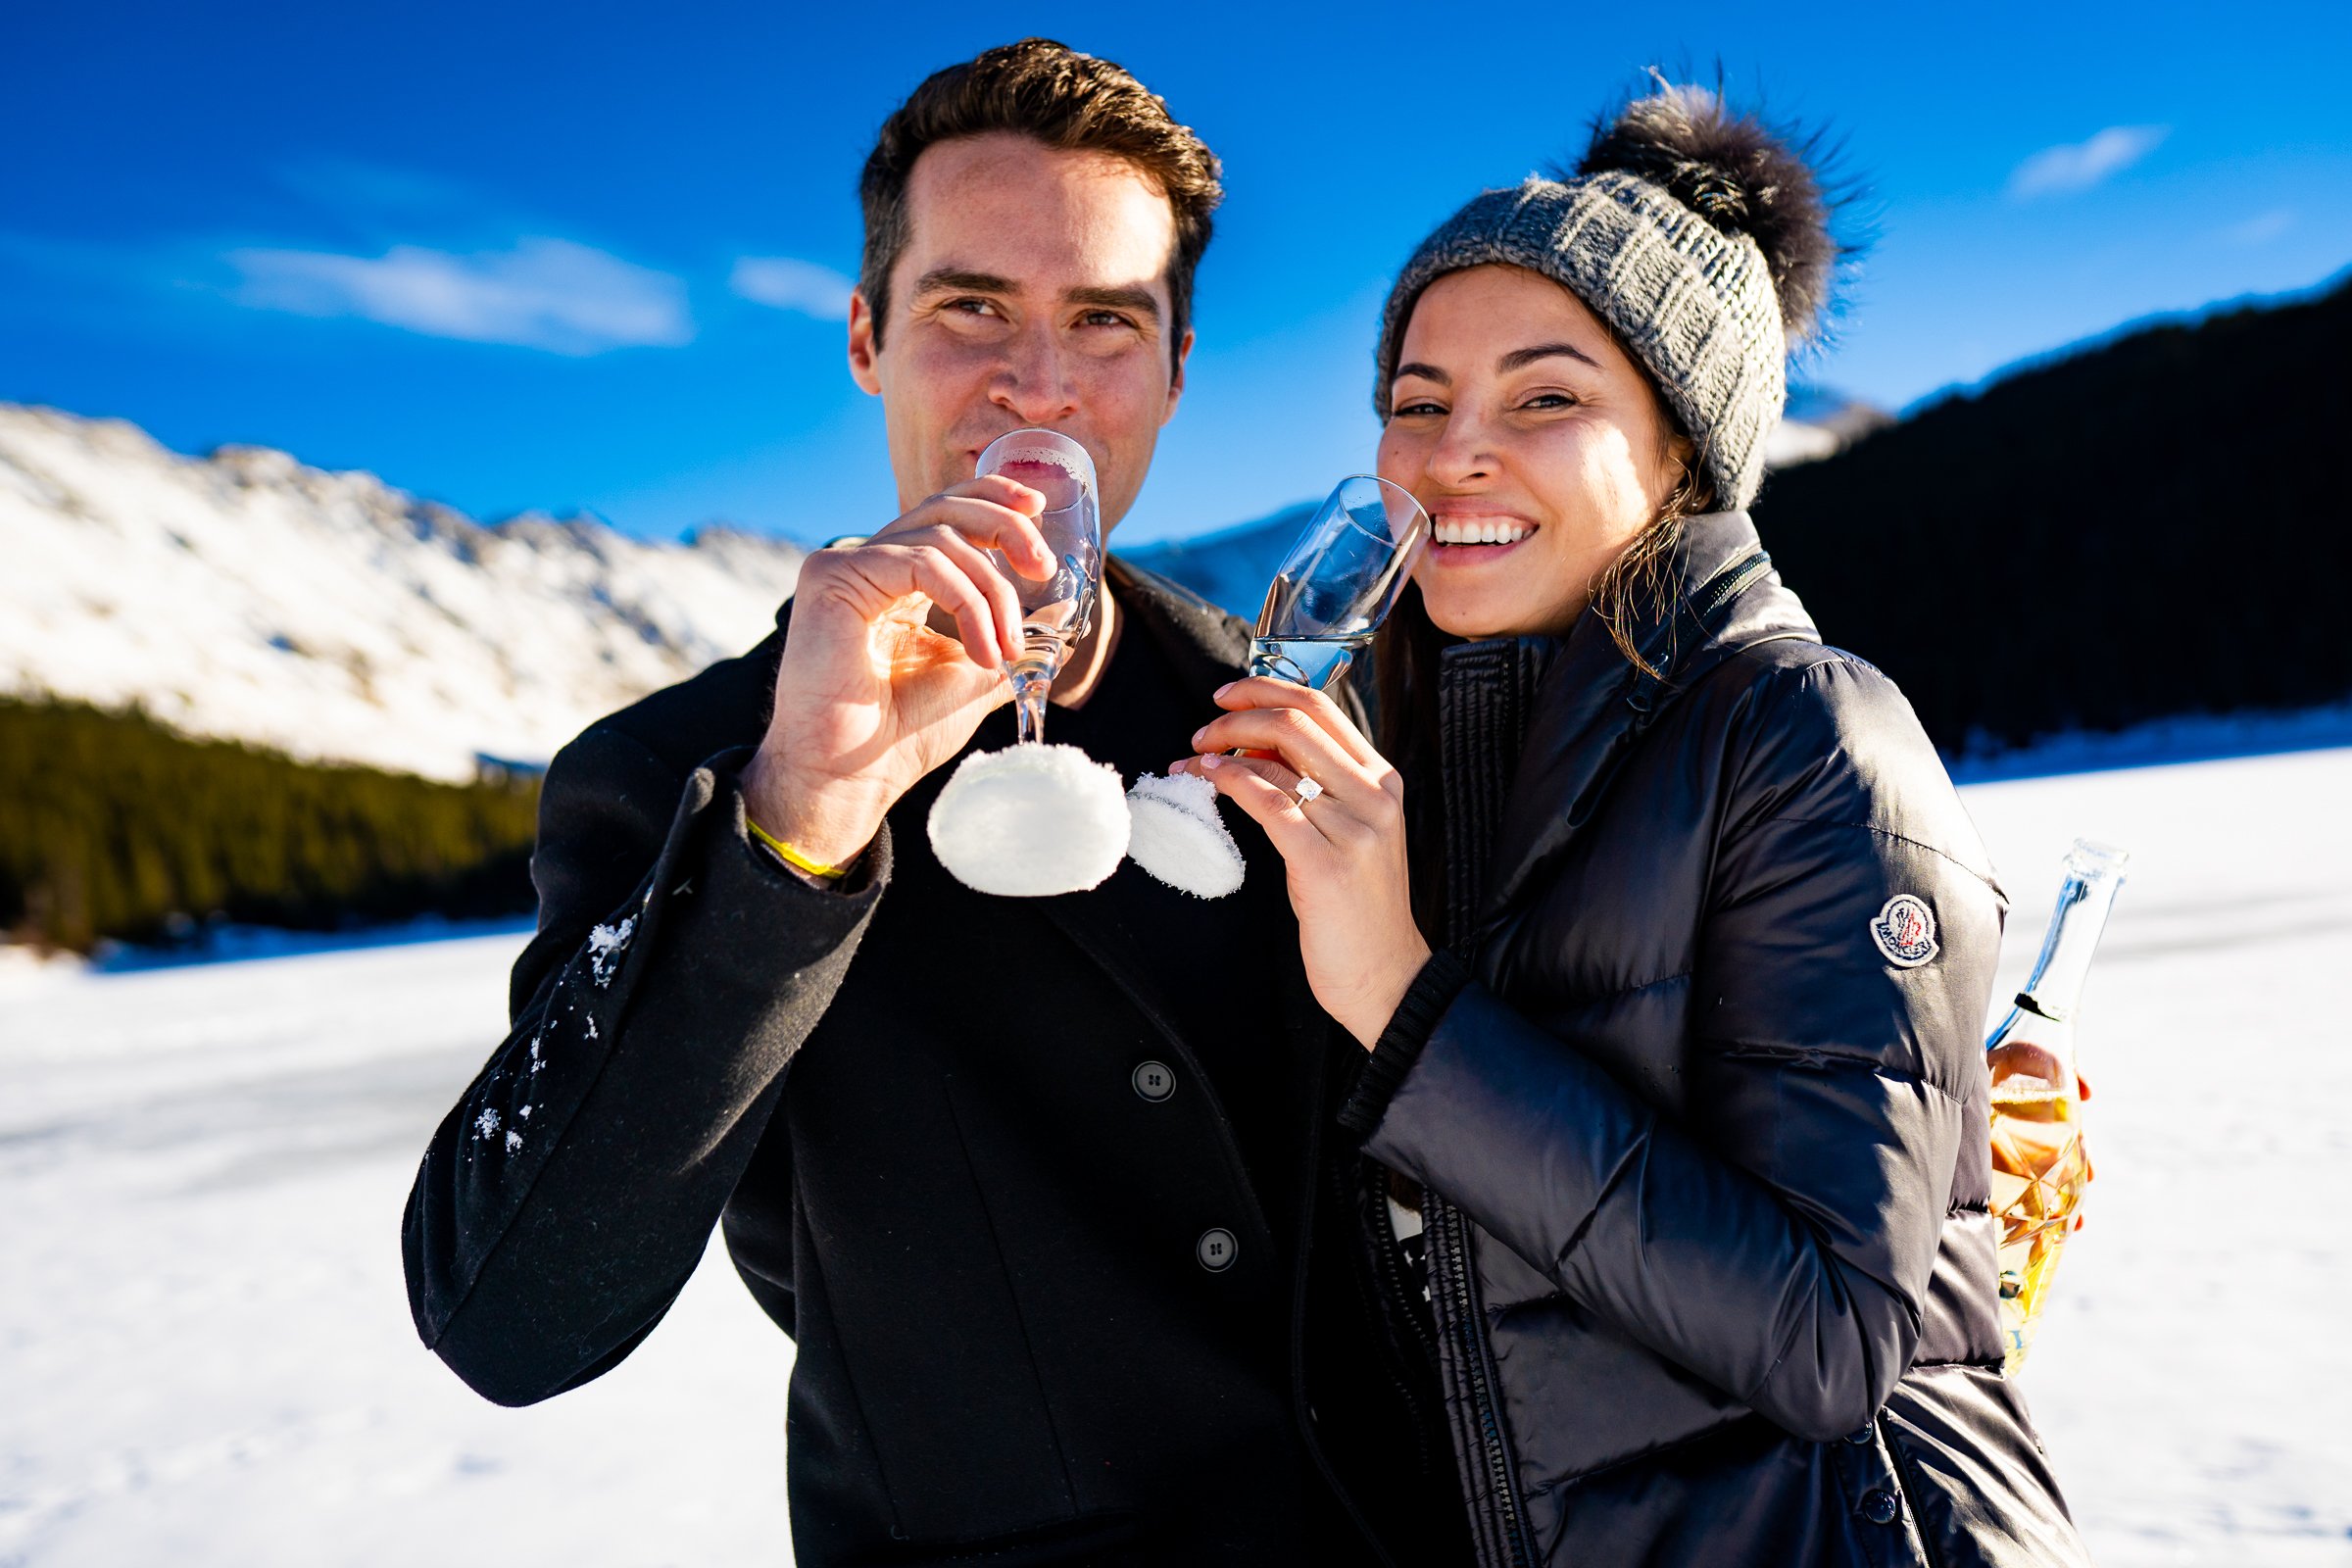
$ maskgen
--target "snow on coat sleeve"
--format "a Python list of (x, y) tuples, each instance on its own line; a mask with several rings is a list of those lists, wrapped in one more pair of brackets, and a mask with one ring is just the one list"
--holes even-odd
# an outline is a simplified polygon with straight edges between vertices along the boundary
[(828, 1006), (888, 876), (888, 838), (878, 841), (844, 887), (812, 888), (750, 840), (735, 775), (749, 750), (721, 754), (683, 781), (630, 736), (600, 726), (559, 754), (544, 784), (533, 877), (541, 896), (540, 929), (515, 967), (512, 1031), (438, 1129), (419, 1168), (405, 1214), (404, 1254), (413, 1314), (421, 1337), (471, 1388), (501, 1404), (530, 1403), (590, 1379), (619, 1361), (657, 1323), (692, 1272), (768, 1120), (789, 1060)]
[[(1840, 661), (1774, 674), (1754, 709), (1698, 929), (1687, 1058), (1687, 1119), (1677, 1123), (1480, 984), (1461, 985), (1405, 1069), (1365, 1148), (1444, 1195), (1591, 1311), (1798, 1436), (1823, 1442), (1860, 1428), (1881, 1406), (1914, 1354), (1962, 1139), (1986, 1136), (1968, 1111), (1970, 1075), (1983, 1073), (1978, 1035), (1999, 934), (2000, 901), (1955, 795), (1900, 694), (1869, 665)], [(1915, 963), (1892, 961), (1871, 932), (1889, 900), (1918, 898), (1936, 916), (1936, 955)]]

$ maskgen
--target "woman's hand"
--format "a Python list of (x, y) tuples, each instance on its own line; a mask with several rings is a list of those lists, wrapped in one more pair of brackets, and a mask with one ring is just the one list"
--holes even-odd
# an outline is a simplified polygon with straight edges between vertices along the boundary
[[(1305, 971), (1319, 1004), (1368, 1050), (1374, 1045), (1431, 952), (1412, 918), (1400, 777), (1328, 696), (1292, 682), (1256, 676), (1230, 683), (1214, 695), (1225, 713), (1197, 732), (1192, 741), (1200, 756), (1178, 761), (1169, 770), (1200, 775), (1259, 823), (1286, 860), (1288, 889), (1299, 925)], [(1314, 779), (1322, 791), (1301, 806), (1296, 794), (1301, 777)], [(1224, 756), (1234, 748), (1260, 755)]]

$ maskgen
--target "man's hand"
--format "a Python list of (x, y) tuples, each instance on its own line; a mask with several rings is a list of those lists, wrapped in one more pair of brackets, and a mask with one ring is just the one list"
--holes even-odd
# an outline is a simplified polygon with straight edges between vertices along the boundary
[[(1053, 572), (1053, 558), (1032, 519), (1044, 508), (1042, 495), (1009, 479), (992, 476), (965, 481), (928, 499), (858, 546), (812, 553), (800, 573), (767, 733), (744, 776), (748, 809), (760, 826), (817, 860), (842, 865), (870, 843), (885, 814), (915, 782), (964, 747), (983, 716), (1010, 697), (1003, 664), (1021, 644), (1021, 614), (1014, 588), (983, 552), (996, 548), (1024, 575), (1042, 579)], [(956, 628), (953, 636), (931, 629), (934, 609)]]

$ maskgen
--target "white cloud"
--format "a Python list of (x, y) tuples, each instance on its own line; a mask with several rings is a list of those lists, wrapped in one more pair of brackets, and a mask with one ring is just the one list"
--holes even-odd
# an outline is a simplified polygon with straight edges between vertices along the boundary
[(2013, 172), (2008, 186), (2011, 196), (2021, 199), (2087, 190), (2142, 159), (2167, 137), (2170, 127), (2161, 125), (2107, 126), (2082, 142), (2053, 146), (2034, 153), (2021, 163)]
[(556, 238), (523, 238), (510, 250), (464, 255), (406, 245), (395, 246), (379, 257), (284, 250), (240, 249), (224, 258), (244, 275), (235, 297), (242, 305), (319, 317), (356, 317), (433, 336), (536, 348), (568, 355), (589, 355), (620, 347), (681, 345), (694, 335), (683, 283), (675, 276), (636, 266), (594, 248)]
[(746, 257), (735, 262), (729, 285), (741, 297), (775, 308), (799, 312), (821, 320), (847, 320), (853, 281), (830, 269), (798, 259)]
[(2296, 221), (2296, 214), (2290, 209), (2279, 208), (2267, 211), (2224, 229), (2223, 236), (2229, 243), (2244, 246), (2259, 246), (2279, 238), (2292, 229)]

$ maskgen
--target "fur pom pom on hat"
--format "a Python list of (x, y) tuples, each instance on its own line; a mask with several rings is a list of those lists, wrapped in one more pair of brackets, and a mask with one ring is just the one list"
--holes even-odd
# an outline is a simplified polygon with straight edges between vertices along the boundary
[(1785, 407), (1787, 346), (1816, 331), (1840, 253), (1818, 179), (1802, 157), (1757, 121), (1732, 113), (1718, 93), (1690, 86), (1665, 86), (1601, 125), (1574, 174), (1558, 180), (1534, 175), (1517, 187), (1483, 192), (1425, 239), (1397, 277), (1384, 312), (1374, 407), (1384, 420), (1405, 327), (1421, 292), (1446, 273), (1489, 264), (1518, 266), (1559, 282), (1598, 315), (1647, 373), (1698, 449), (1720, 509), (1746, 508), (1761, 482), (1765, 439)]

